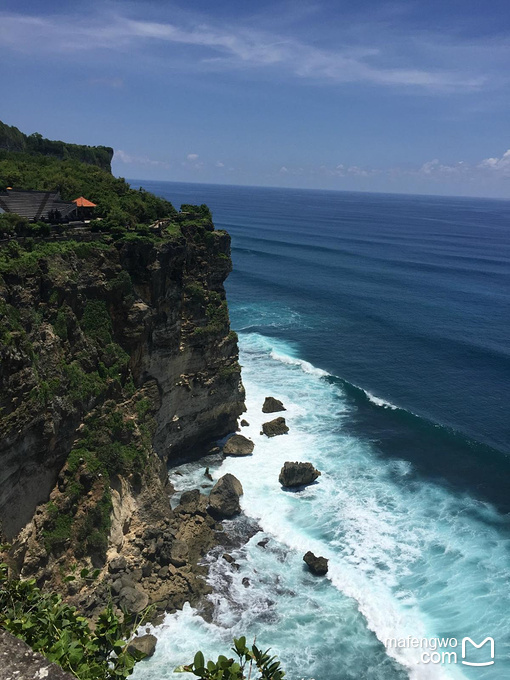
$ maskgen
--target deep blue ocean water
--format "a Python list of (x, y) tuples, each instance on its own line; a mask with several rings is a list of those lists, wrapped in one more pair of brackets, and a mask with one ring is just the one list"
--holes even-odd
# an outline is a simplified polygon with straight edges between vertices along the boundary
[[(199, 647), (212, 655), (222, 652), (233, 634), (253, 635), (280, 655), (292, 679), (480, 678), (494, 680), (510, 677), (509, 644), (510, 622), (510, 419), (507, 414), (510, 377), (510, 202), (480, 199), (390, 195), (144, 182), (145, 187), (175, 203), (208, 203), (217, 228), (226, 228), (232, 236), (233, 272), (226, 283), (232, 326), (238, 331), (250, 426), (245, 432), (257, 445), (250, 459), (228, 459), (213, 470), (216, 478), (230, 470), (244, 483), (244, 513), (257, 520), (269, 541), (266, 549), (259, 548), (260, 532), (237, 555), (242, 568), (237, 572), (213, 557), (211, 575), (218, 593), (213, 623), (206, 623), (189, 608), (169, 618), (158, 631), (161, 641), (154, 659), (139, 666), (136, 678), (171, 678), (174, 665), (189, 660)], [(422, 649), (385, 649), (385, 639), (409, 637), (453, 637), (459, 640), (458, 664), (417, 664)], [(277, 473), (285, 460), (311, 460), (322, 472), (319, 483), (296, 495), (282, 492)], [(259, 436), (262, 400), (269, 393), (284, 400), (290, 435), (271, 440)], [(477, 669), (460, 663), (460, 640), (466, 635), (478, 642), (491, 635), (497, 643), (495, 664)], [(303, 569), (302, 556), (308, 548), (331, 559), (328, 579), (315, 580)], [(174, 481), (179, 489), (203, 485), (203, 464), (186, 465)]]

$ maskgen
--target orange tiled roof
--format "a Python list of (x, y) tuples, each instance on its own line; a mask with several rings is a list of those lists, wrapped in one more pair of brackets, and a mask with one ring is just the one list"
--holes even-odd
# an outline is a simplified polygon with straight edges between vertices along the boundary
[(79, 207), (96, 207), (96, 204), (88, 200), (82, 196), (72, 201)]

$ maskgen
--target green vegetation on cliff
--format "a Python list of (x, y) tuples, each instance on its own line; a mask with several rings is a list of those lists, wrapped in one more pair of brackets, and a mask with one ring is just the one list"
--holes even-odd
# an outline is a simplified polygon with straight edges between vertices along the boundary
[[(11, 185), (15, 189), (47, 191), (60, 190), (63, 200), (70, 201), (82, 195), (97, 205), (94, 215), (105, 219), (104, 230), (106, 231), (115, 227), (129, 227), (134, 228), (138, 225), (148, 225), (160, 219), (175, 217), (176, 211), (172, 204), (142, 189), (132, 189), (124, 179), (115, 177), (107, 170), (72, 159), (63, 160), (49, 156), (35, 156), (21, 152), (0, 151), (0, 191)], [(3, 215), (2, 222), (8, 217)]]
[[(111, 676), (76, 669), (83, 657), (72, 629), (78, 620), (54, 591), (95, 621), (108, 601), (117, 615), (123, 608), (140, 613), (149, 603), (162, 612), (199, 602), (208, 590), (198, 561), (215, 542), (218, 525), (207, 513), (207, 499), (200, 494), (192, 514), (172, 511), (165, 462), (195, 448), (199, 451), (235, 428), (244, 400), (235, 334), (230, 329), (223, 283), (231, 268), (229, 235), (214, 228), (208, 206), (183, 205), (178, 213), (169, 202), (130, 186), (98, 167), (72, 159), (0, 150), (0, 182), (22, 189), (60, 189), (65, 200), (82, 194), (98, 204), (98, 218), (87, 224), (61, 226), (32, 225), (14, 215), (0, 215), (0, 463), (7, 463), (0, 484), (0, 559), (8, 563), (13, 589), (31, 598), (32, 589), (41, 588), (27, 613), (19, 603), (12, 617), (0, 610), (0, 623), (32, 645), (31, 635), (52, 618), (55, 636), (42, 651), (84, 680)], [(63, 575), (76, 565), (99, 571), (96, 581), (67, 581)], [(103, 648), (103, 659), (124, 647), (111, 639)], [(84, 632), (86, 646), (97, 643)], [(129, 670), (120, 665), (116, 678)]]
[(10, 126), (0, 121), (0, 149), (13, 152), (22, 152), (44, 156), (53, 156), (62, 160), (70, 159), (99, 166), (105, 170), (110, 170), (110, 165), (113, 154), (113, 148), (102, 146), (93, 147), (84, 145), (73, 144), (47, 139), (37, 132), (27, 136), (14, 126)]
[[(144, 656), (132, 648), (128, 648), (130, 639), (144, 619), (143, 615), (136, 617), (125, 613), (120, 617), (115, 615), (111, 606), (107, 606), (92, 629), (86, 619), (73, 607), (66, 604), (60, 595), (52, 592), (44, 593), (38, 588), (34, 579), (23, 580), (7, 578), (7, 565), (0, 563), (0, 625), (41, 653), (52, 662), (56, 663), (80, 680), (121, 680), (131, 676), (135, 663)], [(88, 570), (84, 569), (79, 576), (71, 575), (65, 578), (67, 582), (77, 579), (83, 580), (88, 578)]]

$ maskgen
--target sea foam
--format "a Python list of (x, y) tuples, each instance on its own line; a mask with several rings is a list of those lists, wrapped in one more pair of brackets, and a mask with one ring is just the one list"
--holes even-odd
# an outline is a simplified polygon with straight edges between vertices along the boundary
[[(416, 477), (408, 460), (384, 460), (374, 444), (345, 433), (344, 426), (353, 409), (344, 397), (341, 385), (322, 379), (329, 374), (296, 357), (297, 348), (254, 332), (240, 335), (242, 375), (246, 388), (249, 426), (242, 429), (256, 444), (252, 457), (226, 459), (211, 471), (215, 479), (230, 471), (243, 483), (242, 507), (245, 513), (257, 521), (263, 530), (233, 554), (241, 568), (236, 572), (217, 552), (208, 557), (215, 610), (213, 621), (207, 624), (189, 608), (168, 617), (156, 631), (160, 641), (154, 658), (138, 666), (134, 677), (144, 680), (171, 677), (170, 668), (190, 660), (199, 647), (210, 657), (227, 651), (233, 635), (253, 636), (280, 656), (291, 680), (302, 678), (392, 680), (408, 677), (414, 680), (455, 680), (466, 677), (500, 680), (506, 669), (504, 658), (475, 676), (460, 665), (447, 667), (419, 664), (421, 650), (410, 648), (385, 649), (383, 642), (389, 638), (449, 636), (480, 638), (491, 635), (502, 644), (507, 633), (508, 590), (508, 539), (497, 532), (498, 515), (489, 504), (483, 507), (485, 522), (480, 521), (479, 503), (468, 496), (459, 496), (441, 486)], [(284, 492), (278, 482), (279, 471), (286, 460), (310, 461), (323, 472), (317, 483), (298, 493)], [(260, 411), (263, 399), (270, 394), (284, 401), (290, 434), (270, 439), (260, 435), (261, 424), (270, 417)], [(204, 484), (202, 463), (194, 463), (180, 468), (183, 475), (171, 477), (179, 491)], [(308, 549), (330, 559), (327, 579), (314, 579), (303, 566), (302, 556)], [(270, 539), (265, 549), (257, 545), (263, 535)]]

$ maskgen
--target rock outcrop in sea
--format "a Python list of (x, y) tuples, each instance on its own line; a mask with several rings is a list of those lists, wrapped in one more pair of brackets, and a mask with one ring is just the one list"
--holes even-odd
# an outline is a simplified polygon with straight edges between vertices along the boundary
[(309, 462), (285, 462), (279, 474), (279, 482), (285, 487), (297, 487), (312, 484), (322, 474)]
[(221, 519), (233, 517), (241, 512), (240, 502), (240, 496), (243, 495), (243, 489), (241, 483), (234, 475), (228, 473), (219, 479), (211, 491), (209, 497), (209, 512), (215, 517)]
[(314, 575), (321, 576), (325, 575), (328, 571), (328, 560), (321, 556), (316, 556), (310, 551), (308, 551), (303, 558), (309, 569)]
[(242, 435), (236, 434), (228, 439), (223, 448), (223, 454), (231, 456), (246, 456), (252, 454), (255, 446), (253, 441)]
[(262, 407), (262, 413), (271, 413), (285, 411), (286, 409), (281, 401), (271, 396), (265, 398), (264, 403)]
[(281, 417), (278, 417), (273, 420), (262, 424), (262, 433), (269, 437), (273, 437), (289, 433), (289, 428), (286, 424), (285, 418)]

